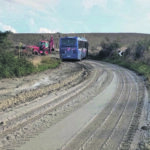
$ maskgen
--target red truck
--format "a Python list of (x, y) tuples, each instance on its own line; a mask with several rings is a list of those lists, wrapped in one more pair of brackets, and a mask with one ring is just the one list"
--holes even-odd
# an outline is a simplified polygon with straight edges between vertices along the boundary
[(51, 41), (42, 40), (39, 42), (39, 46), (31, 45), (30, 45), (26, 47), (32, 49), (32, 53), (34, 54), (41, 55), (45, 55), (51, 53), (51, 51), (54, 51), (54, 41), (52, 36), (50, 40)]

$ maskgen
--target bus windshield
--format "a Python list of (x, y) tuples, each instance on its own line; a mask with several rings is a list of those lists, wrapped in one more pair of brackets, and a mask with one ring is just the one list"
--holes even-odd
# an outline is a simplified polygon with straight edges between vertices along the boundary
[(67, 39), (62, 39), (61, 42), (61, 46), (64, 47), (72, 47), (76, 46), (76, 39), (66, 38)]

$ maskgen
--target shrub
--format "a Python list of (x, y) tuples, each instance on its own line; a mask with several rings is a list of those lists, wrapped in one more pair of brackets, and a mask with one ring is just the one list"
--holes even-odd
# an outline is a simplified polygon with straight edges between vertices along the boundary
[(6, 52), (2, 52), (1, 54), (0, 52), (0, 78), (4, 78), (19, 77), (23, 76), (28, 75), (35, 72), (40, 72), (49, 69), (56, 68), (62, 62), (58, 59), (54, 58), (43, 58), (41, 65), (35, 66), (29, 61), (24, 58), (19, 58), (14, 55), (14, 54)]
[(19, 58), (15, 57), (12, 53), (4, 52), (3, 51), (0, 55), (0, 78), (6, 78), (15, 77), (19, 77), (25, 75), (27, 75), (31, 73), (35, 70), (35, 68), (32, 63), (23, 58)]
[(110, 51), (108, 50), (101, 50), (99, 53), (99, 58), (102, 58), (100, 59), (108, 57), (110, 53)]
[(9, 49), (10, 48), (12, 44), (11, 43), (8, 39), (8, 35), (11, 33), (7, 31), (5, 32), (0, 32), (0, 52), (2, 52)]
[(104, 40), (101, 44), (102, 49), (99, 53), (99, 57), (101, 58), (105, 58), (111, 56), (115, 50), (119, 48), (120, 47), (119, 43), (115, 42), (117, 41), (109, 42), (104, 42)]
[(150, 41), (144, 40), (143, 41), (139, 41), (135, 43), (128, 47), (128, 48), (130, 51), (131, 52), (127, 54), (126, 52), (126, 56), (130, 56), (131, 58), (131, 55), (133, 59), (136, 60), (140, 59), (144, 59), (144, 55), (147, 53), (148, 53), (150, 45)]

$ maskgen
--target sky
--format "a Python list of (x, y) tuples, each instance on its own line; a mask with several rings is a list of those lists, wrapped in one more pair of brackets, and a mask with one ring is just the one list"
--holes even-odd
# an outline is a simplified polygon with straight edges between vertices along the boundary
[(150, 33), (150, 0), (0, 0), (0, 31), (11, 31), (15, 33), (58, 33), (56, 32), (65, 33), (89, 33), (93, 32), (106, 33), (136, 33)]

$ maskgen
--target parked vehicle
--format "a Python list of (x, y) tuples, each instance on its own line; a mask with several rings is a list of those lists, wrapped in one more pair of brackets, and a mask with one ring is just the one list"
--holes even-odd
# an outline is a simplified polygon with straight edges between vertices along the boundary
[(60, 38), (60, 43), (59, 47), (60, 57), (62, 60), (69, 59), (80, 60), (87, 57), (88, 55), (88, 42), (85, 38), (81, 37), (83, 38), (79, 37), (62, 37), (64, 38)]
[(39, 46), (31, 45), (26, 47), (31, 49), (33, 54), (35, 54), (40, 55), (38, 54), (43, 55), (51, 53), (51, 51), (54, 51), (54, 44), (53, 37), (51, 37), (50, 41), (42, 40), (39, 42)]

